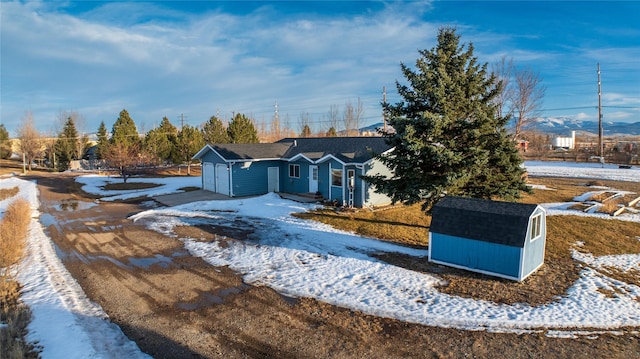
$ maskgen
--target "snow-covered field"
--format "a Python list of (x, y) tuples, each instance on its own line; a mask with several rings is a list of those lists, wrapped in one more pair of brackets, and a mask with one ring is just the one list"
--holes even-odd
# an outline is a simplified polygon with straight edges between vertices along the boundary
[[(269, 286), (285, 295), (312, 297), (326, 302), (376, 315), (435, 326), (502, 332), (527, 332), (548, 329), (547, 335), (568, 336), (601, 332), (618, 332), (620, 327), (640, 327), (640, 288), (608, 277), (597, 268), (616, 267), (623, 271), (640, 269), (640, 254), (597, 257), (575, 251), (574, 258), (595, 268), (585, 268), (578, 280), (563, 297), (553, 303), (537, 307), (522, 304), (504, 305), (439, 293), (434, 286), (441, 280), (435, 276), (414, 272), (377, 261), (367, 254), (377, 252), (399, 252), (426, 258), (427, 252), (358, 236), (317, 223), (298, 219), (288, 214), (309, 210), (312, 206), (284, 200), (272, 193), (258, 198), (223, 201), (200, 202), (168, 208), (151, 209), (133, 216), (131, 220), (142, 221), (154, 230), (171, 235), (175, 226), (202, 223), (226, 224), (244, 222), (256, 229), (255, 238), (242, 243), (233, 241), (226, 247), (215, 243), (201, 243), (191, 238), (181, 238), (192, 255), (200, 256), (213, 265), (227, 265), (243, 275), (244, 281), (251, 284)], [(44, 347), (43, 356), (55, 358), (75, 353), (79, 357), (144, 357), (136, 345), (125, 337), (117, 326), (110, 323), (99, 306), (89, 301), (61, 263), (37, 220), (37, 190), (35, 184), (14, 178), (0, 180), (0, 187), (20, 186), (20, 194), (31, 201), (35, 213), (30, 234), (28, 256), (21, 265), (19, 278), (25, 287), (24, 299), (34, 312), (28, 339), (37, 340)], [(586, 164), (526, 162), (529, 175), (640, 181), (640, 172), (636, 169), (603, 168)], [(172, 179), (145, 179), (164, 186), (132, 193), (102, 191), (100, 185), (121, 179), (97, 176), (79, 177), (84, 190), (112, 199), (174, 192), (180, 187), (195, 185)], [(550, 215), (565, 214), (564, 204), (546, 204)], [(603, 295), (602, 289), (618, 293), (614, 298)], [(3, 212), (8, 201), (2, 201), (0, 207)], [(640, 222), (640, 218), (631, 216), (626, 219)]]

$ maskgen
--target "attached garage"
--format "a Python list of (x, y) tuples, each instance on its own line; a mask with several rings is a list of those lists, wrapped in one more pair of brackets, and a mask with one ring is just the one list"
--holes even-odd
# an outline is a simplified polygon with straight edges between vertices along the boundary
[(215, 169), (215, 192), (229, 196), (231, 195), (230, 190), (230, 183), (231, 181), (229, 167), (225, 164), (216, 164)]
[(208, 163), (206, 162), (202, 164), (202, 188), (209, 191), (216, 192), (215, 167), (213, 163)]

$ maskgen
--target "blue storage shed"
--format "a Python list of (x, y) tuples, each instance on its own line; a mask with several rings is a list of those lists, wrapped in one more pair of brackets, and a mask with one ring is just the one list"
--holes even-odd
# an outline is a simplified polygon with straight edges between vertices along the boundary
[(546, 211), (538, 205), (496, 201), (450, 196), (446, 196), (433, 207), (429, 238), (429, 261), (436, 263), (518, 281), (522, 281), (543, 265), (546, 240)]

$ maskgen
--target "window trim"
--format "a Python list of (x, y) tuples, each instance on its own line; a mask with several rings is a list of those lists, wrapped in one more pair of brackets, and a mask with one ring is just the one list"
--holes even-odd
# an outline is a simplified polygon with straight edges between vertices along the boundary
[(530, 222), (530, 226), (531, 226), (529, 234), (530, 240), (532, 242), (542, 237), (542, 223), (543, 217), (541, 213), (539, 213), (532, 217), (531, 221)]
[[(336, 187), (343, 187), (343, 173), (344, 173), (342, 168), (332, 168), (331, 171), (331, 186)], [(336, 173), (336, 175), (338, 171), (340, 173), (339, 180), (340, 178), (340, 182), (339, 184), (335, 184), (335, 180), (339, 177), (333, 174)]]
[(292, 178), (300, 178), (300, 165), (298, 164), (289, 164), (289, 177)]

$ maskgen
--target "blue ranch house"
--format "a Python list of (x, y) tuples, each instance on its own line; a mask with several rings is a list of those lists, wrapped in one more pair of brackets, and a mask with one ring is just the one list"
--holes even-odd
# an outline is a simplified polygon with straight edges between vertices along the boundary
[(375, 154), (385, 153), (391, 149), (382, 137), (330, 137), (326, 138), (286, 138), (274, 143), (240, 144), (206, 144), (193, 158), (202, 161), (202, 189), (234, 197), (250, 196), (276, 192), (311, 195), (349, 207), (372, 207), (385, 205), (391, 202), (387, 196), (376, 193), (371, 185), (362, 179), (361, 175), (380, 174), (389, 174), (388, 168), (374, 158)]
[(518, 281), (522, 281), (544, 264), (546, 237), (546, 211), (539, 205), (492, 201), (488, 200), (446, 196), (433, 207), (429, 236), (429, 261), (454, 267)]

